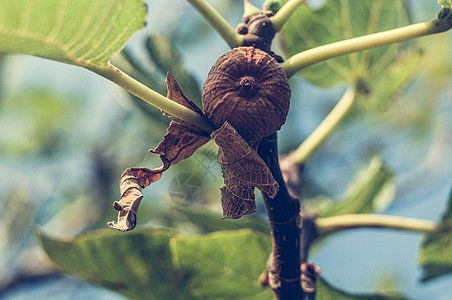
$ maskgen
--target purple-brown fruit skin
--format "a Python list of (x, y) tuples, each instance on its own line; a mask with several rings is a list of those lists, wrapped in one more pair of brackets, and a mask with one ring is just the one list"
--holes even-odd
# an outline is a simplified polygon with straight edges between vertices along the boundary
[(291, 92), (287, 77), (283, 69), (275, 59), (263, 51), (252, 47), (240, 47), (229, 51), (220, 57), (210, 71), (204, 85), (202, 100), (204, 111), (208, 119), (219, 129), (226, 121), (234, 127), (237, 131), (250, 145), (254, 146), (263, 138), (279, 130), (284, 123), (289, 109)]

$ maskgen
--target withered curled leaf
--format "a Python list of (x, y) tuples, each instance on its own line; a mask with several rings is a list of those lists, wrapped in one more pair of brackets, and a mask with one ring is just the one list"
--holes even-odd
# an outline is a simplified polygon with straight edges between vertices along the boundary
[(163, 167), (155, 170), (144, 168), (130, 168), (124, 171), (120, 178), (120, 191), (121, 197), (119, 201), (115, 201), (113, 205), (115, 210), (119, 211), (117, 221), (115, 222), (108, 222), (108, 227), (122, 231), (129, 231), (136, 227), (136, 216), (139, 205), (143, 196), (141, 192), (143, 188), (160, 179)]
[[(113, 207), (119, 211), (117, 221), (108, 223), (109, 227), (122, 231), (132, 230), (136, 225), (136, 216), (139, 205), (143, 197), (141, 190), (161, 178), (162, 173), (172, 165), (190, 156), (202, 145), (210, 140), (210, 135), (197, 127), (177, 118), (173, 118), (163, 139), (155, 149), (148, 150), (153, 153), (159, 154), (163, 164), (160, 168), (155, 169), (141, 168), (130, 168), (123, 172), (120, 179), (120, 190), (121, 196), (120, 200), (114, 203)], [(169, 72), (166, 81), (168, 89), (168, 98), (204, 116), (200, 108), (187, 98), (173, 76)]]
[(246, 214), (250, 214), (256, 210), (254, 188), (255, 187), (266, 193), (271, 198), (275, 197), (279, 187), (265, 163), (255, 150), (251, 148), (248, 144), (234, 128), (226, 121), (222, 127), (213, 133), (212, 137), (219, 147), (218, 160), (222, 168), (225, 185), (221, 190), (223, 195), (221, 199), (223, 210), (223, 218), (229, 218), (236, 219)]
[[(189, 157), (201, 146), (211, 139), (210, 138), (209, 134), (195, 126), (185, 121), (174, 117), (171, 122), (164, 137), (162, 142), (154, 149), (148, 150), (153, 153), (160, 154), (164, 164), (168, 162), (168, 167), (184, 159)], [(166, 81), (168, 89), (168, 98), (204, 116), (200, 108), (195, 105), (192, 101), (187, 98), (174, 77), (169, 72), (167, 75)]]

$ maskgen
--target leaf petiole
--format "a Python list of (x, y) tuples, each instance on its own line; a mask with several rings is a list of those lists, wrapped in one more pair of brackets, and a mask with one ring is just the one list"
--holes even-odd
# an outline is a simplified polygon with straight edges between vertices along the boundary
[(144, 101), (169, 114), (195, 125), (209, 133), (213, 131), (210, 123), (206, 117), (188, 108), (173, 101), (151, 89), (141, 83), (120, 70), (112, 65), (105, 66), (90, 65), (84, 65), (84, 67), (94, 72), (115, 83), (128, 91)]
[(309, 156), (319, 147), (347, 115), (354, 106), (356, 98), (356, 88), (349, 87), (333, 109), (308, 138), (295, 150), (281, 161), (281, 164), (289, 166), (296, 164), (300, 164), (306, 161)]

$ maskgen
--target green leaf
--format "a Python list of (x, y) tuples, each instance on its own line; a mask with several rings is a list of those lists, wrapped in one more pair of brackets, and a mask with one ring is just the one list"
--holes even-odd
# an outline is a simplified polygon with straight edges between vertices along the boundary
[(255, 299), (273, 299), (272, 289), (263, 289), (258, 282), (258, 277), (266, 268), (266, 262), (271, 251), (271, 242), (268, 236), (248, 230), (239, 230), (237, 231), (224, 231), (198, 236), (182, 236), (174, 237), (171, 241), (171, 249), (174, 261), (174, 265), (180, 269), (186, 277), (187, 283), (193, 293), (197, 298), (206, 300), (211, 299), (244, 299), (248, 300)]
[[(176, 211), (189, 221), (191, 225), (194, 225), (200, 233), (207, 233), (215, 231), (228, 230), (249, 229), (266, 234), (270, 234), (270, 229), (267, 223), (258, 217), (251, 215), (244, 218), (234, 220), (228, 219), (222, 219), (221, 214), (218, 214), (205, 210), (189, 208), (173, 207), (172, 212)], [(178, 218), (179, 222), (180, 218)]]
[(353, 294), (346, 292), (340, 290), (334, 287), (327, 282), (321, 278), (318, 278), (316, 284), (316, 290), (317, 288), (316, 297), (317, 300), (328, 300), (332, 299), (337, 300), (399, 300), (408, 299), (400, 295), (392, 294), (387, 295), (381, 294), (371, 294), (373, 295), (367, 294), (368, 295), (360, 294)]
[(380, 158), (374, 157), (371, 161), (368, 166), (364, 167), (358, 171), (348, 188), (343, 199), (339, 202), (330, 206), (319, 212), (319, 217), (327, 217), (345, 214), (370, 213), (380, 210), (388, 206), (390, 202), (394, 199), (395, 193), (395, 188), (392, 180), (393, 176), (391, 172), (383, 163)]
[(4, 154), (13, 155), (30, 155), (35, 152), (50, 153), (62, 145), (62, 134), (68, 126), (71, 126), (74, 116), (77, 111), (79, 102), (72, 97), (62, 97), (44, 89), (33, 88), (21, 91), (7, 98), (0, 102), (0, 128), (12, 128), (15, 130), (5, 130), (0, 137), (1, 150)]
[(359, 80), (357, 85), (358, 95), (358, 99), (357, 101), (360, 108), (369, 111), (374, 111), (377, 109), (383, 109), (390, 105), (390, 101), (394, 96), (413, 76), (422, 62), (423, 54), (422, 50), (413, 46), (411, 50), (401, 53), (393, 60), (391, 65), (381, 72), (372, 78), (362, 79)]
[(133, 33), (142, 28), (146, 21), (146, 5), (140, 0), (80, 0), (76, 1), (64, 0), (0, 0), (0, 52), (29, 54), (46, 58), (78, 65), (91, 65), (106, 66), (113, 55), (117, 53), (122, 49)]
[(94, 284), (102, 286), (134, 299), (190, 299), (176, 273), (173, 269), (169, 249), (170, 238), (174, 235), (172, 231), (166, 230), (139, 230), (129, 233), (121, 233), (111, 230), (103, 230), (98, 232), (85, 234), (69, 239), (63, 239), (51, 237), (43, 233), (39, 233), (39, 238), (47, 255), (62, 270), (77, 276)]
[[(319, 46), (339, 41), (400, 27), (409, 23), (409, 18), (404, 0), (327, 0), (323, 6), (314, 10), (305, 5), (298, 9), (283, 28), (282, 33), (283, 48), (288, 56)], [(407, 81), (413, 71), (419, 64), (419, 60), (404, 59), (406, 54), (401, 53), (402, 46), (398, 44), (339, 57), (308, 67), (300, 72), (308, 80), (321, 87), (329, 87), (348, 82), (357, 85), (362, 96), (366, 97), (366, 102), (374, 101), (378, 104), (391, 99), (386, 96), (391, 95)], [(392, 76), (386, 76), (389, 71)]]
[[(447, 232), (426, 234), (422, 245), (419, 258), (419, 262), (423, 269), (423, 276), (422, 280), (425, 281), (431, 280), (443, 275), (452, 273), (452, 233), (449, 229)], [(452, 222), (452, 188), (449, 196), (448, 207), (440, 222), (450, 228)]]

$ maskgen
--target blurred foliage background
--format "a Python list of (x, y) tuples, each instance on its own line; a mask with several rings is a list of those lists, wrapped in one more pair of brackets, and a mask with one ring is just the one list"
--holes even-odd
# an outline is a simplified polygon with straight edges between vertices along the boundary
[[(100, 77), (79, 68), (28, 56), (0, 56), (0, 232), (0, 298), (19, 299), (32, 296), (37, 299), (122, 299), (122, 297), (55, 271), (38, 244), (35, 235), (36, 229), (55, 234), (68, 235), (106, 228), (106, 222), (117, 218), (111, 204), (119, 198), (118, 179), (123, 170), (132, 166), (156, 167), (161, 163), (157, 156), (147, 154), (147, 150), (156, 146), (165, 133), (169, 120), (156, 110)], [(303, 199), (340, 198), (356, 171), (377, 155), (381, 156), (393, 172), (397, 193), (395, 201), (386, 213), (432, 220), (437, 220), (444, 210), (452, 179), (452, 89), (450, 85), (452, 70), (452, 36), (447, 33), (418, 40), (420, 63), (411, 79), (391, 99), (391, 103), (376, 112), (364, 114), (357, 109), (309, 160), (304, 169)], [(140, 31), (114, 61), (120, 68), (161, 93), (166, 94), (164, 79), (167, 70), (173, 74), (189, 97), (199, 103), (203, 80), (218, 56), (229, 50), (227, 46), (194, 9), (182, 0), (171, 3), (170, 14), (167, 0), (152, 0), (149, 4), (149, 22), (145, 30)], [(310, 258), (322, 268), (324, 277), (350, 291), (358, 292), (396, 288), (417, 299), (451, 299), (450, 275), (427, 284), (419, 284), (420, 270), (416, 265), (416, 253), (421, 237), (415, 234), (374, 230), (360, 230), (340, 234), (328, 240)], [(189, 159), (173, 167), (150, 189), (145, 191), (138, 218), (138, 226), (171, 227), (184, 232), (200, 232), (181, 211), (184, 206), (220, 212), (220, 187), (223, 183), (219, 166), (216, 162), (216, 146), (210, 142)], [(318, 124), (342, 95), (345, 86), (326, 89), (318, 88), (298, 75), (291, 79), (293, 91), (291, 107), (287, 123), (280, 132), (280, 150), (284, 154), (300, 144)], [(180, 202), (171, 190), (185, 174), (191, 174), (201, 191), (194, 203)], [(241, 23), (242, 0), (211, 0), (211, 4), (221, 12), (232, 26)], [(429, 20), (436, 16), (439, 7), (436, 1), (407, 1), (413, 13), (411, 23)], [(280, 44), (275, 42), (275, 51), (287, 56)], [(259, 198), (257, 215), (266, 215)], [(260, 1), (251, 1), (260, 7)]]

